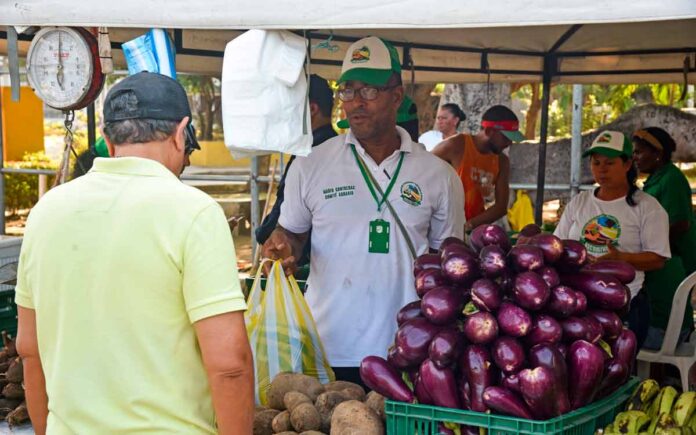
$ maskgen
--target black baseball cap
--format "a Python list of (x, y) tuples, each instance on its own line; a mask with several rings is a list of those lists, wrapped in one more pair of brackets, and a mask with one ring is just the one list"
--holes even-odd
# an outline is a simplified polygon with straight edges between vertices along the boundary
[[(191, 121), (192, 116), (187, 96), (183, 87), (175, 80), (165, 75), (143, 71), (125, 78), (109, 90), (104, 103), (103, 116), (105, 123), (121, 121), (132, 119), (149, 119), (179, 121), (186, 117), (190, 117), (186, 130), (186, 146), (192, 149), (200, 149)], [(129, 94), (132, 102), (126, 107), (113, 105), (113, 99), (123, 94)]]

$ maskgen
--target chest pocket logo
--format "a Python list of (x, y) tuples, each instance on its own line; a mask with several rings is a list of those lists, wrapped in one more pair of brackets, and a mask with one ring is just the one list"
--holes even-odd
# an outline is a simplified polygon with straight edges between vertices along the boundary
[(401, 198), (407, 203), (413, 206), (417, 206), (421, 205), (423, 198), (423, 194), (420, 187), (414, 182), (407, 181), (401, 185)]

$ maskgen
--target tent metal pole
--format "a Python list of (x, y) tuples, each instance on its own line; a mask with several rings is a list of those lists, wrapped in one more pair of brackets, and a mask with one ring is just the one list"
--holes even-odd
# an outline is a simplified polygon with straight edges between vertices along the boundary
[(535, 223), (540, 226), (543, 224), (542, 219), (544, 199), (545, 172), (546, 170), (546, 150), (548, 130), (548, 119), (551, 85), (551, 63), (556, 61), (550, 54), (544, 61), (543, 90), (541, 109), (540, 144), (539, 145), (538, 164), (537, 185), (535, 203)]
[[(6, 235), (5, 216), (5, 175), (2, 173), (0, 173), (0, 235)], [(4, 166), (4, 143), (3, 116), (0, 116), (0, 172)], [(0, 98), (0, 115), (2, 114), (3, 106), (2, 102), (2, 98)]]
[(253, 156), (251, 159), (250, 189), (251, 195), (250, 217), (251, 221), (252, 258), (256, 258), (256, 252), (258, 248), (255, 236), (255, 229), (260, 225), (260, 204), (258, 180), (259, 170), (259, 162), (257, 156)]
[(571, 187), (570, 192), (571, 197), (575, 196), (579, 191), (580, 179), (580, 169), (582, 146), (582, 123), (583, 101), (583, 86), (576, 83), (573, 87), (573, 95), (572, 104), (573, 108), (572, 121), (572, 135), (571, 140), (570, 163), (571, 167), (570, 182)]

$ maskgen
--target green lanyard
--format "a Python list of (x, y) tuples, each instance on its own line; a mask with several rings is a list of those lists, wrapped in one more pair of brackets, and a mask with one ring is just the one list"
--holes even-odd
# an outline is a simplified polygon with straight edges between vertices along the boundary
[[(398, 164), (389, 184), (380, 201), (378, 197), (370, 177), (367, 172), (367, 168), (362, 160), (359, 156), (355, 148), (354, 144), (350, 144), (353, 153), (357, 164), (365, 181), (369, 190), (377, 204), (378, 208), (378, 212), (381, 211), (381, 207), (387, 200), (388, 196), (392, 189), (395, 183), (401, 168), (405, 153), (401, 150)], [(381, 191), (377, 185), (377, 187), (381, 194)]]

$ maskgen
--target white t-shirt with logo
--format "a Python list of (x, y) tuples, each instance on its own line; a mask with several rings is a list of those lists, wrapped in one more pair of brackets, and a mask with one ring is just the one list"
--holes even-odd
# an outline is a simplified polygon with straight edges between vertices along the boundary
[[(379, 165), (366, 153), (350, 130), (347, 135), (337, 136), (314, 148), (310, 156), (297, 158), (288, 171), (279, 225), (294, 233), (304, 233), (312, 229), (310, 271), (306, 296), (330, 362), (334, 367), (356, 367), (366, 355), (385, 356), (397, 330), (396, 315), (401, 306), (418, 299), (414, 288), (413, 261), (404, 237), (388, 208), (383, 205), (381, 213), (363, 178), (349, 144), (353, 144), (384, 192), (399, 162), (400, 152), (396, 151)], [(462, 237), (464, 222), (462, 184), (454, 170), (445, 162), (412, 141), (406, 131), (397, 126), (401, 141), (401, 150), (405, 153), (401, 169), (388, 199), (403, 223), (419, 255), (427, 252), (429, 248), (437, 249), (445, 238), (451, 236)], [(379, 218), (390, 222), (389, 253), (368, 253), (369, 222)]]
[[(600, 256), (608, 253), (607, 241), (611, 242), (618, 250), (630, 253), (653, 252), (665, 258), (671, 258), (669, 243), (669, 225), (667, 213), (655, 198), (641, 191), (636, 191), (633, 196), (636, 203), (633, 207), (627, 204), (625, 197), (609, 201), (605, 201), (596, 197), (593, 191), (584, 191), (573, 198), (566, 207), (554, 234), (562, 239), (572, 239), (582, 241), (589, 255)], [(637, 270), (635, 279), (628, 286), (633, 297), (639, 292), (644, 279), (644, 272)]]

